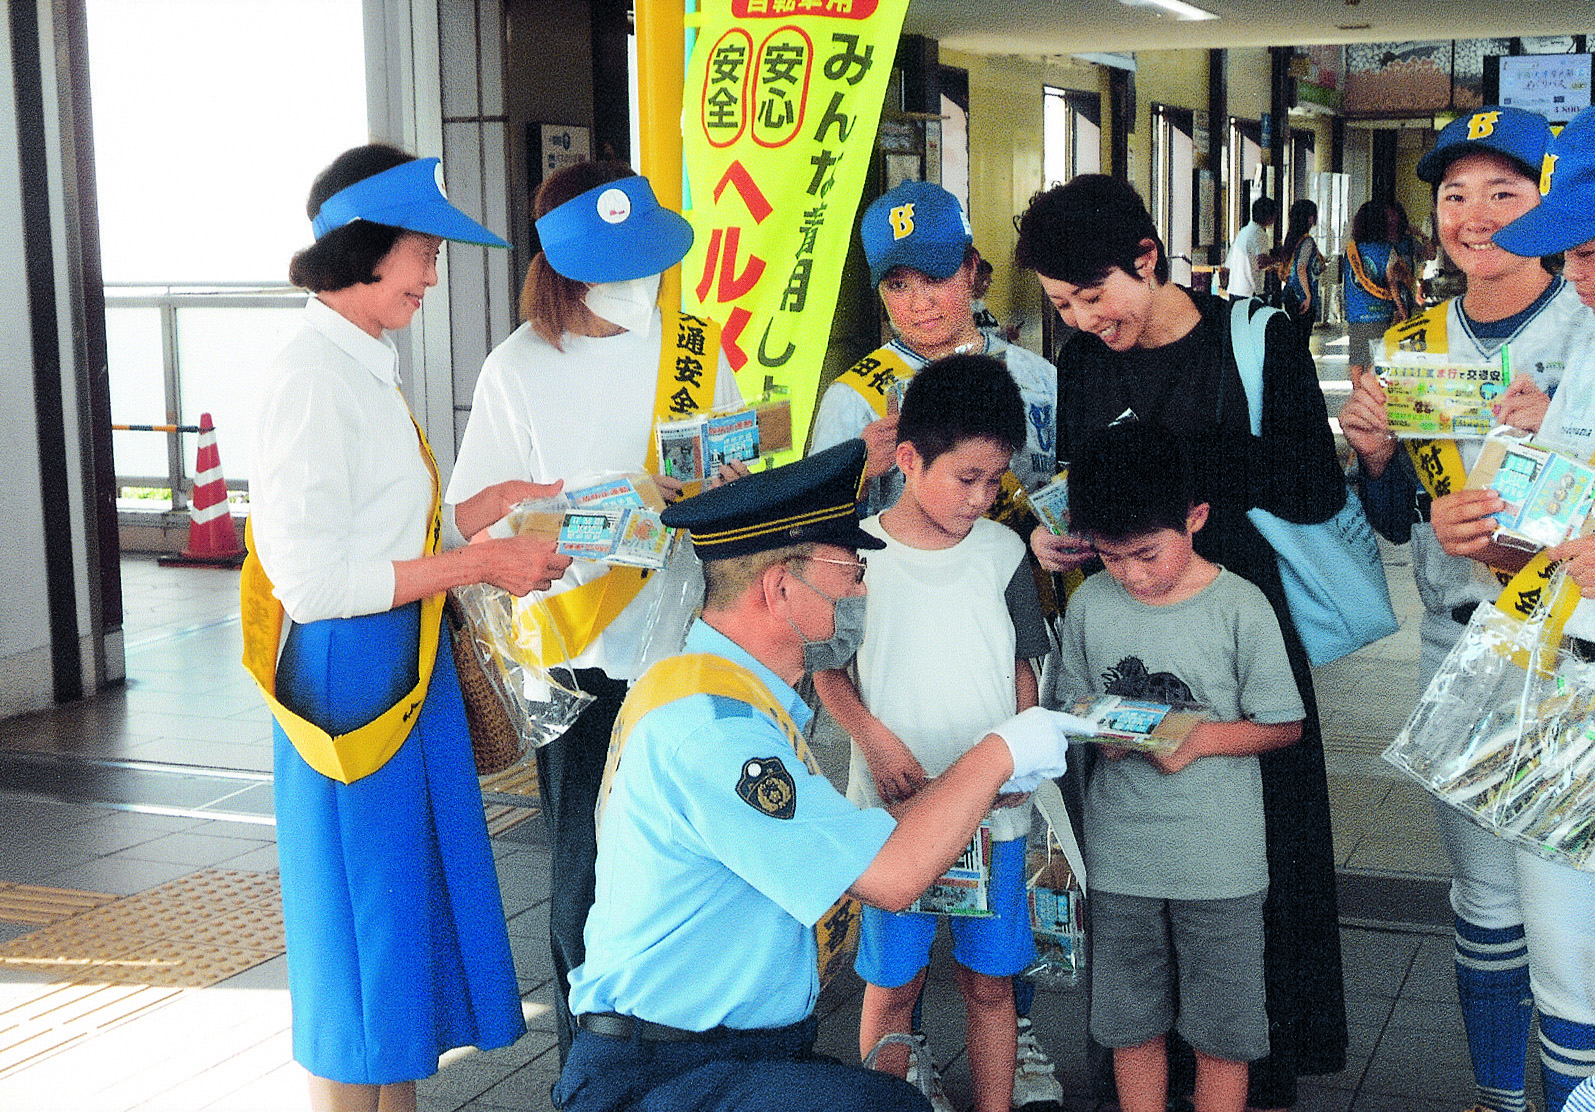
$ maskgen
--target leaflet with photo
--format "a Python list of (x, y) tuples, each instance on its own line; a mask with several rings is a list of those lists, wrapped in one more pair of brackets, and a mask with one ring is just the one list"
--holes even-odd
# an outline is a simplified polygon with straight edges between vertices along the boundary
[(992, 917), (995, 913), (990, 907), (989, 891), (992, 877), (992, 842), (989, 821), (984, 819), (961, 855), (907, 910), (912, 912), (970, 917)]
[(658, 449), (661, 471), (664, 476), (687, 482), (700, 481), (704, 475), (703, 421), (700, 417), (681, 421), (661, 422), (657, 425)]
[(1068, 733), (1077, 733), (1099, 742), (1154, 753), (1171, 753), (1197, 725), (1209, 719), (1206, 711), (1198, 706), (1160, 703), (1114, 695), (1082, 695), (1064, 704), (1064, 712), (1077, 720), (1064, 725)]
[(659, 514), (643, 508), (630, 507), (625, 510), (618, 528), (615, 544), (606, 562), (646, 568), (662, 568), (667, 561), (675, 531), (663, 525)]
[(725, 414), (707, 416), (703, 423), (705, 476), (716, 473), (721, 465), (730, 460), (747, 461), (757, 459), (760, 453), (759, 425), (755, 411), (748, 409)]
[(686, 483), (697, 483), (706, 479), (728, 460), (750, 461), (792, 448), (790, 401), (784, 390), (770, 389), (755, 402), (657, 423), (656, 432), (662, 474)]
[(1498, 526), (1491, 539), (1502, 546), (1529, 552), (1556, 545), (1570, 537), (1584, 532), (1595, 494), (1595, 471), (1584, 463), (1510, 433), (1499, 432), (1487, 439), (1465, 485), (1469, 488), (1494, 490), (1507, 507), (1494, 515)]
[(1511, 372), (1504, 346), (1499, 359), (1476, 363), (1459, 361), (1441, 354), (1421, 352), (1396, 352), (1374, 366), (1385, 392), (1390, 432), (1401, 438), (1467, 438), (1487, 436), (1494, 423), (1492, 408), (1511, 383)]
[(665, 566), (674, 532), (663, 525), (658, 513), (643, 507), (620, 506), (573, 510), (564, 513), (558, 532), (556, 551), (574, 558), (655, 569)]
[(1025, 498), (1037, 518), (1055, 535), (1064, 535), (1070, 532), (1070, 520), (1068, 506), (1067, 468), (1050, 481), (1033, 491), (1026, 492)]

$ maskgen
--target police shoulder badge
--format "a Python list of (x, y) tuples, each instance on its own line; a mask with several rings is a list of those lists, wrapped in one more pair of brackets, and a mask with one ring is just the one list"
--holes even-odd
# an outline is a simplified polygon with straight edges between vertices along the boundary
[(778, 819), (790, 819), (795, 814), (796, 794), (794, 781), (778, 757), (772, 757), (750, 759), (743, 766), (741, 776), (736, 786), (737, 794), (747, 803), (762, 813)]

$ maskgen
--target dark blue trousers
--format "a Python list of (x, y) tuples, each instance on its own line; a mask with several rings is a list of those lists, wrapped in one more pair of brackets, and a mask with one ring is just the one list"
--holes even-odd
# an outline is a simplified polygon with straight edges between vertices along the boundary
[(628, 688), (627, 682), (612, 679), (599, 669), (582, 669), (574, 672), (579, 689), (595, 696), (565, 733), (535, 752), (541, 803), (552, 847), (550, 890), (550, 946), (555, 975), (556, 1027), (561, 1063), (567, 1058), (575, 1030), (568, 1008), (569, 973), (584, 961), (584, 927), (594, 899), (596, 848), (594, 812), (614, 721)]
[(929, 1112), (930, 1104), (916, 1088), (890, 1075), (815, 1055), (812, 1048), (816, 1027), (813, 1017), (789, 1027), (730, 1033), (701, 1042), (653, 1042), (634, 1035), (626, 1040), (579, 1031), (553, 1096), (555, 1106), (565, 1112), (765, 1112), (775, 1108), (783, 1112)]

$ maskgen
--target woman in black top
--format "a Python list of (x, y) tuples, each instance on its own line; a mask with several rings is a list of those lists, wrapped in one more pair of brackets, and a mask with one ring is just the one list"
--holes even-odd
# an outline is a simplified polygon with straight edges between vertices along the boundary
[[(1249, 1108), (1285, 1109), (1296, 1101), (1296, 1078), (1344, 1069), (1347, 1040), (1326, 775), (1318, 716), (1307, 656), (1289, 615), (1273, 551), (1244, 515), (1260, 506), (1289, 521), (1325, 521), (1343, 507), (1346, 490), (1312, 357), (1301, 334), (1283, 314), (1268, 322), (1264, 347), (1261, 437), (1250, 435), (1247, 401), (1232, 350), (1230, 302), (1170, 284), (1164, 247), (1139, 195), (1125, 183), (1102, 175), (1085, 175), (1036, 196), (1020, 220), (1017, 262), (1034, 271), (1066, 325), (1079, 330), (1059, 352), (1057, 455), (1061, 466), (1097, 431), (1122, 419), (1161, 424), (1189, 440), (1196, 465), (1196, 497), (1212, 506), (1207, 525), (1195, 538), (1197, 552), (1258, 585), (1275, 609), (1307, 713), (1299, 743), (1261, 756), (1271, 885), (1265, 908), (1265, 972), (1272, 1053), (1252, 1066)], [(1080, 567), (1093, 558), (1084, 538), (1051, 536), (1042, 528), (1032, 536), (1032, 547), (1043, 566), (1056, 573)]]

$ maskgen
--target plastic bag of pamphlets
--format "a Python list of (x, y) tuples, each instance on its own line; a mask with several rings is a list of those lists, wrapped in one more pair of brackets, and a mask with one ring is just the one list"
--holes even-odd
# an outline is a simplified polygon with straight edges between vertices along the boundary
[(1479, 605), (1466, 631), (1437, 672), (1402, 731), (1385, 753), (1386, 760), (1409, 774), (1441, 800), (1490, 831), (1545, 856), (1579, 868), (1595, 870), (1595, 667), (1589, 661), (1589, 644), (1564, 635), (1552, 615), (1572, 604), (1562, 592), (1574, 589), (1558, 571), (1542, 593), (1541, 602), (1526, 618), (1507, 613), (1493, 605)]
[[(1071, 857), (1079, 858), (1070, 827), (1066, 838), (1059, 836), (1068, 819), (1057, 783), (1045, 780), (1036, 793), (1038, 821), (1033, 822), (1026, 849), (1027, 898), (1037, 959), (1025, 972), (1040, 988), (1058, 990), (1077, 988), (1085, 971), (1084, 892)], [(1066, 852), (1065, 840), (1074, 853)]]
[[(688, 624), (702, 600), (702, 570), (689, 545), (658, 521), (665, 502), (651, 476), (639, 471), (598, 475), (567, 486), (558, 496), (522, 501), (485, 533), (490, 537), (532, 534), (554, 541), (558, 551), (573, 558), (570, 567), (552, 590), (518, 597), (484, 583), (457, 589), (454, 594), (470, 632), (470, 640), (528, 749), (560, 737), (592, 698), (578, 689), (568, 662), (579, 657), (600, 631), (612, 628), (619, 634), (605, 644), (605, 667), (619, 675), (639, 674), (649, 663), (680, 651)], [(581, 603), (573, 605), (575, 590), (582, 590)]]
[[(500, 588), (480, 583), (454, 588), (450, 593), (462, 619), (455, 635), (456, 662), (468, 711), (493, 698), (499, 707), (468, 714), (479, 773), (486, 774), (509, 767), (531, 751), (562, 736), (593, 697), (578, 688), (570, 668), (545, 663), (545, 659), (564, 660), (567, 656), (545, 601), (533, 595), (521, 600)], [(477, 721), (504, 722), (515, 737), (506, 741), (496, 730), (491, 742), (478, 736)], [(481, 683), (466, 682), (467, 672), (472, 669)], [(524, 620), (541, 608), (542, 621)]]

